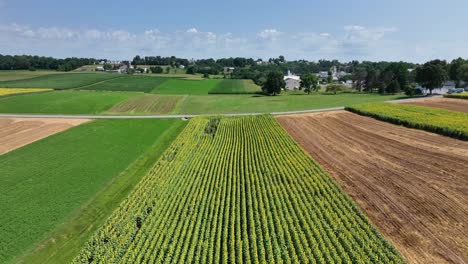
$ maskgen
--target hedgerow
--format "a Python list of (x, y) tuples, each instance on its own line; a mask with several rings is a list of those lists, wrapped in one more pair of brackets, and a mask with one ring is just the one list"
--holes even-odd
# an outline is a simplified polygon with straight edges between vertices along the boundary
[(448, 94), (444, 95), (444, 97), (449, 98), (467, 99), (468, 99), (468, 92), (463, 92), (465, 93)]

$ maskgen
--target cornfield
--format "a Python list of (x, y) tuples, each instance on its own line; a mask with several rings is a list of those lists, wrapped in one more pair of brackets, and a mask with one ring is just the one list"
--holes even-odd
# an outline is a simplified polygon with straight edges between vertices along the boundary
[(304, 153), (271, 116), (252, 116), (248, 117), (225, 117), (218, 119), (203, 117), (192, 119), (185, 129), (130, 195), (115, 211), (84, 247), (72, 263), (404, 263), (403, 259), (393, 246), (383, 238), (340, 187), (308, 156)]
[(31, 93), (40, 92), (51, 91), (52, 89), (34, 88), (0, 88), (0, 96), (10, 95), (24, 93)]
[(468, 114), (460, 112), (437, 108), (410, 105), (389, 103), (372, 103), (370, 104), (364, 104), (346, 107), (346, 110), (363, 115), (372, 117), (384, 121), (412, 128), (416, 128), (443, 135), (461, 139), (468, 140)]

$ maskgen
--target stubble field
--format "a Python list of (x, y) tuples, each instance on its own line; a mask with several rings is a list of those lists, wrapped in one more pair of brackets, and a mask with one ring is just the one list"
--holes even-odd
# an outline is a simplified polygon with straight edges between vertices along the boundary
[(393, 242), (403, 255), (412, 263), (466, 263), (468, 259), (468, 242), (465, 237), (468, 232), (468, 195), (468, 142), (413, 129), (409, 129), (346, 112), (339, 112), (277, 117), (281, 124), (311, 156), (319, 162), (342, 186), (384, 235)]

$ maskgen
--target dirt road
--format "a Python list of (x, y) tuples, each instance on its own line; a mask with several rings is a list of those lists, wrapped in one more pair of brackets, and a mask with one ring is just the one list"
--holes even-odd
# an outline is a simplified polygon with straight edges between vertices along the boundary
[(458, 140), (418, 130), (409, 129), (343, 111), (325, 113), (282, 116), (276, 117), (283, 126), (310, 155), (320, 163), (341, 185), (378, 228), (400, 251), (412, 263), (468, 263), (468, 142)]

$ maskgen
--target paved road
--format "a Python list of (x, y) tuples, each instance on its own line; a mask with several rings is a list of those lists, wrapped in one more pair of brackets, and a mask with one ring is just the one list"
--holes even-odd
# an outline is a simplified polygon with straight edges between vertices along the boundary
[[(50, 114), (0, 114), (0, 117), (32, 118), (73, 118), (80, 119), (78, 118), (91, 119), (161, 119), (184, 118), (190, 118), (195, 117), (200, 115), (72, 115)], [(274, 112), (269, 113), (275, 115), (283, 115), (294, 114), (309, 113), (322, 112), (344, 110), (344, 105), (339, 107), (326, 108), (294, 111)], [(236, 114), (218, 114), (224, 116), (243, 116), (260, 115), (266, 113), (240, 113)], [(426, 99), (429, 97), (423, 97), (419, 98), (402, 99), (387, 101), (388, 102), (400, 102), (410, 100), (417, 100)], [(439, 96), (433, 96), (436, 97), (441, 97)], [(215, 114), (209, 114), (212, 115), (217, 115)]]

